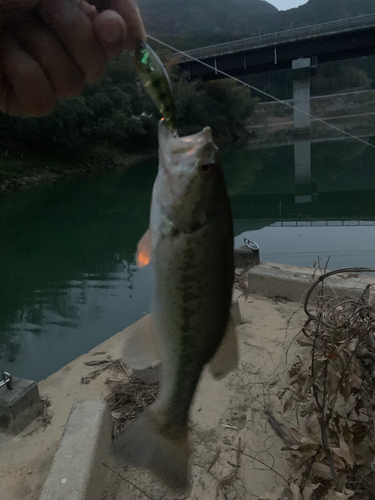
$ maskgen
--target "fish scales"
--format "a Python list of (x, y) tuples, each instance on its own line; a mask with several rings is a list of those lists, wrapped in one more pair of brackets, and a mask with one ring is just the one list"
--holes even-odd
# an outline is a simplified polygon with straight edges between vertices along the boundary
[(189, 412), (201, 374), (208, 363), (215, 378), (222, 377), (237, 366), (237, 346), (230, 311), (234, 273), (232, 216), (218, 150), (213, 142), (210, 128), (206, 128), (197, 134), (180, 139), (163, 120), (159, 125), (159, 168), (153, 191), (150, 219), (150, 227), (138, 245), (137, 262), (144, 266), (151, 259), (154, 269), (154, 285), (152, 305), (153, 321), (145, 331), (128, 341), (125, 361), (135, 368), (145, 368), (157, 359), (161, 359), (161, 380), (158, 401), (124, 430), (114, 445), (116, 453), (126, 463), (151, 469), (165, 482), (176, 489), (186, 489), (189, 483), (189, 455), (188, 430)]
[[(167, 401), (170, 408), (169, 418), (173, 421), (183, 424), (187, 423), (189, 408), (203, 367), (210, 361), (222, 339), (229, 316), (233, 278), (233, 241), (229, 230), (229, 236), (222, 236), (223, 219), (228, 209), (224, 198), (223, 205), (218, 206), (217, 218), (211, 220), (203, 227), (191, 233), (161, 238), (155, 250), (155, 276), (156, 284), (153, 309), (165, 352), (160, 352), (166, 368), (162, 379), (160, 397), (161, 404)], [(171, 388), (170, 380), (175, 381)], [(186, 402), (184, 406), (180, 406), (182, 401)]]

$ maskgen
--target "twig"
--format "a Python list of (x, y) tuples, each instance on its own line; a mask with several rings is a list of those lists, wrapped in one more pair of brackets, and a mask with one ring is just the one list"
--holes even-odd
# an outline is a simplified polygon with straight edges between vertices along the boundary
[(237, 430), (239, 430), (238, 427), (233, 426), (228, 424), (220, 424), (221, 427), (231, 429), (239, 431)]
[(236, 470), (235, 474), (236, 478), (238, 476), (238, 472), (240, 467), (240, 462), (241, 444), (241, 440), (240, 436), (238, 440), (237, 455)]
[(240, 453), (250, 458), (263, 465), (273, 472), (286, 482), (288, 484), (289, 484), (288, 480), (278, 472), (272, 467), (267, 464), (261, 460), (253, 456), (248, 454), (241, 450)]
[(323, 282), (327, 278), (332, 275), (345, 273), (356, 272), (375, 272), (375, 269), (359, 267), (354, 267), (352, 268), (344, 268), (329, 272), (322, 275), (311, 285), (306, 294), (304, 305), (304, 310), (307, 316), (312, 320), (316, 321), (320, 320), (323, 325), (330, 329), (335, 328), (335, 327), (322, 319), (313, 314), (309, 312), (307, 308), (310, 297), (312, 293), (318, 284)]
[(132, 486), (144, 495), (144, 496), (150, 500), (155, 500), (143, 490), (131, 481), (125, 478), (120, 474), (109, 466), (103, 462), (104, 467), (105, 467), (112, 472), (116, 474), (119, 478), (125, 482), (126, 482)]
[(210, 473), (211, 470), (213, 466), (214, 466), (218, 459), (220, 455), (220, 448), (217, 448), (216, 453), (207, 470), (205, 471), (208, 473)]

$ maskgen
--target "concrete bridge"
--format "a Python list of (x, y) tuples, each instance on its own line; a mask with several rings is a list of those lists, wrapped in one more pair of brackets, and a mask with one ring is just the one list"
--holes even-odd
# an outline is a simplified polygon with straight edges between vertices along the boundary
[[(200, 78), (205, 81), (226, 77), (221, 71), (233, 76), (238, 76), (286, 68), (293, 68), (295, 77), (293, 86), (294, 116), (294, 127), (303, 131), (308, 131), (310, 127), (310, 76), (319, 63), (375, 54), (375, 14), (336, 21), (269, 34), (201, 48), (188, 51), (186, 56), (179, 56), (179, 65), (181, 70), (187, 71), (190, 79)], [(205, 62), (212, 67), (202, 65), (198, 60)]]
[[(187, 71), (191, 79), (200, 78), (207, 80), (225, 77), (217, 71), (218, 69), (234, 76), (238, 76), (292, 67), (292, 61), (301, 58), (312, 58), (312, 67), (318, 63), (363, 56), (375, 53), (375, 14), (336, 21), (243, 39), (187, 51), (187, 56), (179, 56), (179, 65), (181, 69)], [(217, 70), (208, 68), (193, 60), (189, 56), (201, 60), (213, 66)]]

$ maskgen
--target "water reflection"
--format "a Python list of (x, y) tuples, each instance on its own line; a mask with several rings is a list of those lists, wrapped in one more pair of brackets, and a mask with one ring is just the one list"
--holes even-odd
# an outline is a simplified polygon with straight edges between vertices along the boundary
[(149, 269), (137, 270), (134, 260), (134, 251), (138, 241), (148, 224), (150, 195), (157, 166), (153, 163), (140, 165), (123, 175), (112, 175), (72, 181), (17, 193), (1, 200), (0, 211), (1, 256), (0, 263), (0, 367), (16, 374), (38, 380), (132, 323), (149, 310)]
[[(375, 178), (372, 167), (375, 163), (375, 149), (358, 142), (350, 140), (320, 141), (298, 140), (291, 144), (283, 145), (275, 144), (271, 147), (255, 147), (248, 145), (246, 151), (241, 147), (231, 150), (224, 158), (233, 213), (235, 221), (246, 221), (250, 224), (267, 226), (276, 221), (347, 220), (375, 220)], [(375, 139), (369, 139), (375, 144)]]
[[(137, 320), (149, 310), (150, 292), (150, 268), (137, 269), (134, 260), (136, 245), (148, 225), (151, 192), (156, 172), (156, 161), (139, 165), (121, 174), (109, 174), (65, 182), (17, 193), (0, 200), (0, 369), (6, 369), (16, 375), (39, 380)], [(294, 143), (263, 145), (235, 145), (222, 153), (233, 212), (236, 244), (242, 244), (244, 234), (260, 244), (261, 258), (268, 261), (312, 265), (317, 256), (331, 256), (332, 267), (363, 265), (374, 267), (375, 222), (375, 150), (360, 143), (347, 140), (320, 141), (301, 139)]]
[[(323, 139), (297, 138), (293, 141), (274, 142), (271, 147), (252, 143), (248, 145), (247, 167), (251, 170), (246, 182), (242, 173), (242, 183), (232, 184), (230, 176), (228, 180), (231, 191), (236, 245), (242, 245), (244, 236), (254, 240), (261, 246), (261, 258), (266, 261), (312, 266), (318, 256), (325, 259), (331, 257), (330, 264), (332, 268), (351, 266), (362, 266), (375, 267), (375, 177), (372, 170), (375, 160), (375, 149), (357, 141), (344, 139)], [(374, 145), (374, 138), (367, 136), (367, 141)]]

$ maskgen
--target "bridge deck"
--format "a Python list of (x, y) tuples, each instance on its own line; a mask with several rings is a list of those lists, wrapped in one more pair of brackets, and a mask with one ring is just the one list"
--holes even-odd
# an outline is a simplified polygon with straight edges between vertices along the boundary
[(183, 63), (191, 61), (190, 56), (199, 59), (206, 59), (223, 55), (246, 51), (257, 48), (275, 46), (298, 40), (308, 40), (313, 38), (341, 33), (356, 31), (359, 29), (371, 28), (375, 28), (375, 14), (371, 14), (342, 20), (335, 21), (273, 33), (261, 35), (249, 38), (219, 44), (186, 51), (187, 56), (180, 55), (179, 62)]

